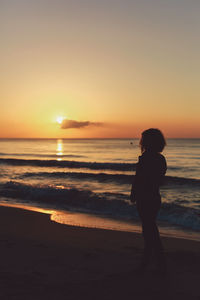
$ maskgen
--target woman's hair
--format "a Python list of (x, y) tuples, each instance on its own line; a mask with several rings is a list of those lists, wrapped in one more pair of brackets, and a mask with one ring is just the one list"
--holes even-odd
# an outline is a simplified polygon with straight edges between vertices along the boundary
[(162, 152), (166, 144), (165, 138), (164, 137), (162, 133), (159, 129), (151, 128), (142, 132), (142, 135), (140, 141), (141, 152), (147, 151), (151, 151), (159, 153)]

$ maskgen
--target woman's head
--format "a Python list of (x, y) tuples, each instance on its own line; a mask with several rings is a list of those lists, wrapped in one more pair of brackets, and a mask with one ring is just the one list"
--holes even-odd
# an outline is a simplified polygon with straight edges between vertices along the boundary
[(162, 152), (166, 144), (165, 138), (164, 137), (162, 133), (159, 129), (151, 128), (146, 130), (142, 133), (142, 135), (140, 141), (141, 152), (147, 151), (151, 151), (159, 153)]

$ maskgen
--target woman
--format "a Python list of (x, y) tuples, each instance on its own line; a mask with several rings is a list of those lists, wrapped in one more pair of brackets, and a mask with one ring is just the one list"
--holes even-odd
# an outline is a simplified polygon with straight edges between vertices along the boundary
[(157, 129), (151, 128), (143, 132), (140, 141), (141, 152), (142, 154), (139, 158), (136, 168), (136, 174), (132, 185), (131, 194), (131, 201), (136, 203), (137, 209), (141, 220), (144, 240), (144, 251), (143, 258), (141, 263), (140, 270), (144, 271), (154, 254), (159, 269), (163, 274), (166, 270), (166, 267), (162, 243), (161, 242), (159, 232), (156, 223), (156, 218), (161, 205), (161, 198), (159, 188), (162, 182), (167, 169), (165, 157), (161, 154), (166, 144), (165, 139), (161, 131)]

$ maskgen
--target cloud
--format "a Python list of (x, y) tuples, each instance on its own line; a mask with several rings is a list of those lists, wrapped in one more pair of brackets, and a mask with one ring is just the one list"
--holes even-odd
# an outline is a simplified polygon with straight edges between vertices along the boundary
[(90, 126), (102, 126), (103, 124), (104, 123), (96, 122), (84, 121), (80, 122), (82, 121), (70, 120), (64, 119), (61, 124), (61, 129), (69, 129), (76, 128), (78, 129)]

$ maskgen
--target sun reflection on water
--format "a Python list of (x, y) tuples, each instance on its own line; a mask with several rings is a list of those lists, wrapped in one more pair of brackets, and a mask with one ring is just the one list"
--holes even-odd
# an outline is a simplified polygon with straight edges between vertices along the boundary
[(58, 139), (57, 141), (57, 145), (56, 154), (58, 156), (57, 160), (60, 161), (62, 160), (63, 150), (63, 140), (62, 139)]

